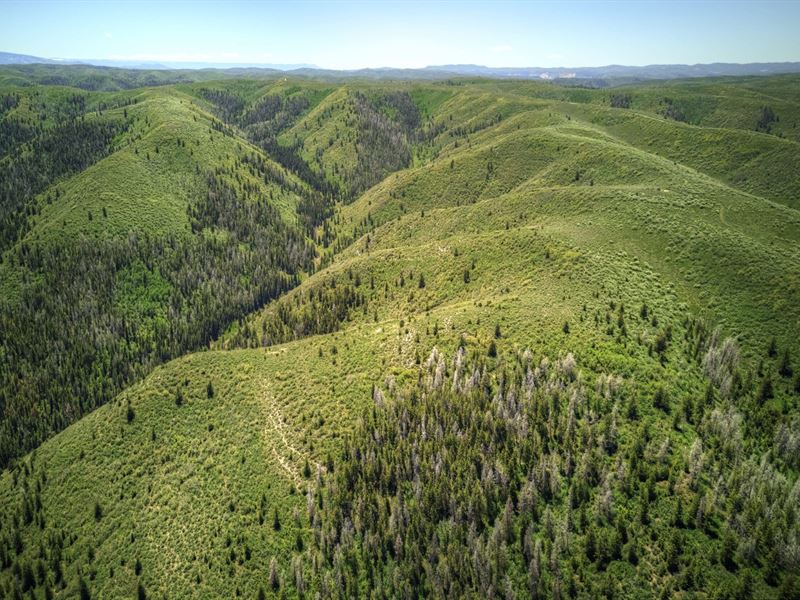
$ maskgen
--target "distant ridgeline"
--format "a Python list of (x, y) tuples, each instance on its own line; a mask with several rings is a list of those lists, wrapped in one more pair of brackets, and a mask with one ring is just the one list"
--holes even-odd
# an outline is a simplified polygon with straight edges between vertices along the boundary
[(107, 60), (95, 61), (76, 61), (72, 64), (28, 55), (0, 52), (0, 65), (7, 65), (6, 70), (28, 81), (50, 85), (70, 85), (91, 91), (172, 84), (182, 82), (253, 77), (287, 77), (344, 82), (350, 80), (363, 81), (437, 81), (459, 77), (476, 77), (497, 79), (555, 81), (567, 85), (601, 86), (618, 85), (639, 81), (696, 78), (761, 76), (800, 73), (800, 62), (745, 63), (673, 64), (638, 66), (612, 65), (596, 67), (489, 67), (472, 64), (435, 65), (422, 68), (367, 68), (351, 70), (330, 70), (308, 65), (244, 65), (232, 67), (209, 63), (183, 63), (173, 63), (170, 68), (162, 64)]

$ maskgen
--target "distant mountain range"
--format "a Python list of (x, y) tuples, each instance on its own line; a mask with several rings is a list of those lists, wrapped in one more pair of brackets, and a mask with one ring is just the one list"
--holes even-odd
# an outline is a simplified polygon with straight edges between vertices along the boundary
[(532, 67), (518, 68), (494, 68), (477, 65), (447, 65), (426, 67), (427, 70), (454, 73), (462, 75), (532, 79), (531, 78), (549, 79), (566, 78), (593, 79), (624, 78), (651, 79), (663, 79), (697, 77), (762, 75), (800, 72), (800, 62), (782, 62), (780, 63), (718, 63), (687, 65), (678, 64), (637, 66), (612, 65), (596, 67), (581, 67), (569, 68), (565, 67), (549, 68)]
[(4, 52), (0, 52), (0, 64), (7, 65), (39, 64), (43, 63), (46, 64), (50, 64), (57, 63), (57, 61), (34, 56)]
[(723, 76), (743, 76), (800, 73), (800, 62), (746, 63), (718, 63), (687, 65), (680, 64), (636, 66), (614, 65), (595, 67), (491, 67), (469, 64), (439, 65), (416, 69), (406, 69), (386, 67), (349, 70), (325, 69), (309, 64), (220, 63), (202, 62), (167, 62), (90, 59), (49, 59), (28, 55), (0, 52), (0, 65), (51, 64), (74, 64), (121, 68), (165, 70), (172, 69), (214, 69), (244, 73), (256, 70), (278, 70), (300, 75), (320, 77), (351, 77), (375, 79), (438, 79), (457, 76), (521, 79), (563, 80), (567, 79), (599, 81), (613, 79), (641, 80)]
[(28, 55), (5, 52), (0, 52), (0, 65), (51, 64), (74, 65), (85, 65), (120, 68), (169, 70), (174, 69), (249, 69), (253, 68), (262, 69), (280, 70), (284, 71), (311, 68), (317, 68), (314, 64), (303, 63), (283, 64), (274, 64), (243, 62), (239, 63), (191, 62), (181, 62), (134, 60), (91, 59), (51, 59)]

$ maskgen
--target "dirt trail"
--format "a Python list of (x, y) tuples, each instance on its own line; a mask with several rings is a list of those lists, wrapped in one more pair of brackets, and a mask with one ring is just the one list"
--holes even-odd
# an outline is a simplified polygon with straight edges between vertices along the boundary
[(269, 391), (266, 381), (263, 385), (263, 402), (266, 419), (263, 433), (265, 446), (288, 479), (299, 488), (303, 484), (302, 469), (304, 459), (308, 460), (309, 464), (317, 468), (322, 467), (305, 452), (295, 447), (291, 441), (291, 434), (281, 414), (279, 406)]

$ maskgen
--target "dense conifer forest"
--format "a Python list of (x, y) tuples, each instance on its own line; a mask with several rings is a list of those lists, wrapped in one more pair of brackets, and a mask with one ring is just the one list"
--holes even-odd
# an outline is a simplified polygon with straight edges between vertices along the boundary
[[(374, 404), (357, 431), (345, 443), (340, 464), (308, 507), (314, 542), (310, 560), (318, 587), (326, 597), (445, 597), (559, 598), (649, 595), (655, 585), (662, 595), (714, 590), (714, 598), (753, 598), (760, 567), (765, 582), (778, 587), (780, 597), (794, 597), (795, 576), (779, 574), (796, 572), (799, 534), (796, 511), (800, 488), (791, 478), (800, 431), (797, 420), (770, 429), (762, 391), (726, 385), (740, 376), (736, 343), (693, 325), (684, 347), (693, 356), (700, 349), (702, 366), (709, 380), (703, 398), (676, 407), (661, 387), (649, 399), (621, 378), (604, 374), (586, 382), (572, 353), (558, 360), (535, 359), (529, 349), (505, 363), (479, 355), (468, 358), (463, 345), (449, 358), (434, 349), (423, 366), (418, 383), (407, 390), (374, 388)], [(675, 445), (678, 439), (689, 441), (686, 449)], [(719, 572), (732, 574), (720, 583)], [(665, 415), (673, 426), (662, 426)]]

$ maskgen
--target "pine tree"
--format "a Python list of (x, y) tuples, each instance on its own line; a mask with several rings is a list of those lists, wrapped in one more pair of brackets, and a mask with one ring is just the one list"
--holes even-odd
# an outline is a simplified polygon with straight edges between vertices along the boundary
[(793, 370), (791, 364), (789, 349), (785, 348), (782, 356), (778, 371), (781, 376), (785, 378), (789, 378), (793, 375)]
[(768, 357), (773, 358), (777, 356), (777, 345), (776, 340), (773, 336), (770, 340), (768, 347), (767, 352)]
[(669, 413), (669, 403), (667, 393), (663, 386), (659, 386), (656, 390), (653, 397), (653, 403), (654, 407), (664, 411), (664, 412)]
[(721, 552), (720, 555), (720, 562), (730, 571), (735, 571), (737, 567), (735, 559), (735, 554), (737, 547), (736, 539), (733, 533), (730, 529), (727, 529), (723, 535)]
[(585, 546), (586, 556), (589, 562), (594, 562), (597, 557), (597, 542), (595, 530), (594, 526), (590, 526), (586, 537)]
[(800, 585), (798, 587), (796, 575), (792, 573), (788, 573), (784, 578), (778, 592), (778, 598), (781, 600), (800, 600)]
[(273, 591), (277, 592), (280, 587), (278, 568), (277, 561), (275, 557), (273, 557), (270, 562), (269, 579), (269, 584)]
[(757, 401), (761, 404), (763, 404), (774, 397), (774, 393), (772, 381), (770, 376), (766, 375), (762, 380), (757, 397)]
[(91, 595), (86, 584), (85, 580), (81, 577), (79, 581), (79, 596), (80, 600), (91, 600)]

